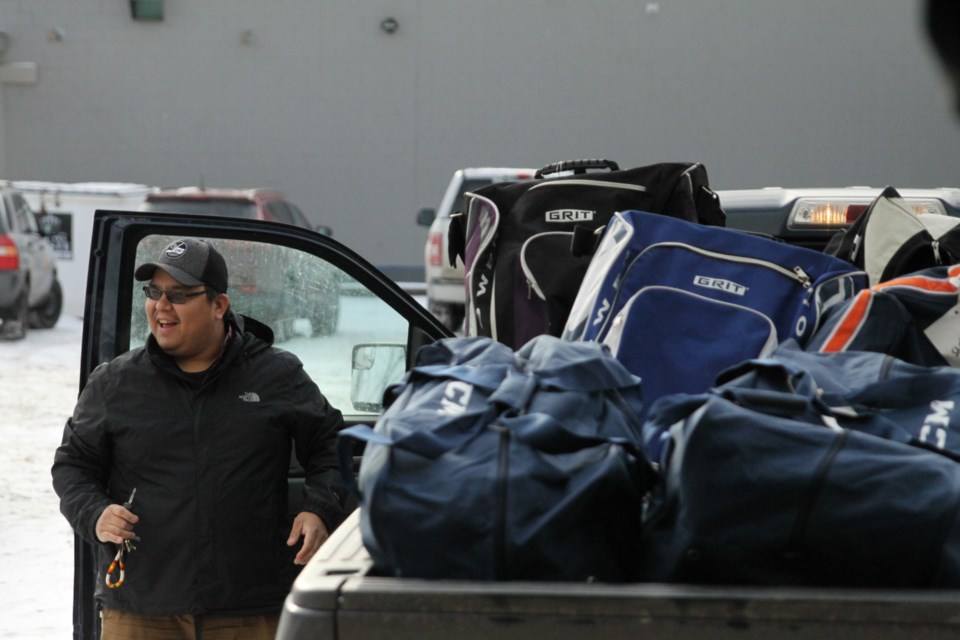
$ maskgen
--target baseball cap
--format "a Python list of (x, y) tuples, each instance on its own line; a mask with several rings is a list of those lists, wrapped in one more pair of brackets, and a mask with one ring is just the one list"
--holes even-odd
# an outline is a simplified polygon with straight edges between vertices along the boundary
[(205, 241), (192, 238), (184, 238), (173, 241), (162, 250), (156, 261), (140, 265), (135, 272), (135, 278), (140, 281), (145, 281), (151, 278), (155, 269), (163, 270), (183, 285), (193, 286), (203, 284), (221, 293), (225, 293), (228, 285), (228, 273), (224, 258), (214, 247)]

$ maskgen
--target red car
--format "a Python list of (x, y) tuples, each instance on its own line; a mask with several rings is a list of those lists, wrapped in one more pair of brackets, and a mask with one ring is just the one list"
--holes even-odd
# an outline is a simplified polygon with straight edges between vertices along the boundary
[(59, 281), (54, 247), (50, 240), (50, 229), (44, 227), (20, 192), (4, 183), (0, 185), (0, 339), (22, 339), (29, 328), (52, 328), (58, 320), (62, 310), (63, 292)]
[(142, 207), (143, 211), (189, 213), (203, 215), (215, 215), (238, 218), (266, 220), (286, 223), (322, 232), (331, 236), (329, 227), (313, 224), (300, 209), (280, 192), (268, 189), (252, 188), (243, 189), (235, 188), (208, 188), (194, 186), (171, 189), (159, 189), (148, 194)]

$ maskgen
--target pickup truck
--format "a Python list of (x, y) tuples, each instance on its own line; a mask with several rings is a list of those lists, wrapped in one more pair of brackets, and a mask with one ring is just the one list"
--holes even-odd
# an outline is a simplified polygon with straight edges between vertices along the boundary
[[(641, 583), (623, 584), (553, 582), (489, 582), (400, 578), (378, 575), (362, 541), (359, 512), (354, 512), (302, 571), (286, 601), (277, 636), (279, 640), (453, 637), (463, 640), (495, 638), (606, 639), (668, 638), (675, 640), (739, 638), (775, 639), (870, 638), (953, 638), (960, 634), (960, 591), (746, 586)], [(774, 188), (721, 193), (721, 203), (736, 212), (731, 225), (770, 235), (798, 244), (821, 250), (833, 234), (860, 215), (881, 190), (862, 188), (795, 190)], [(959, 215), (957, 189), (901, 191), (919, 211)]]
[(424, 580), (377, 576), (359, 534), (359, 512), (354, 512), (337, 530), (302, 571), (286, 601), (277, 640), (354, 640), (374, 638), (455, 638), (465, 640), (548, 638), (552, 640), (667, 638), (677, 640), (761, 639), (765, 640), (909, 638), (913, 640), (956, 637), (960, 630), (960, 591), (716, 586), (647, 583), (619, 584), (553, 582), (483, 582)]

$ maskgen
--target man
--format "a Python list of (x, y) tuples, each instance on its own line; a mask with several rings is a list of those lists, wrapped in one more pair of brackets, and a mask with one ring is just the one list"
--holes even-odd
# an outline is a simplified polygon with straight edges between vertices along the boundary
[[(341, 504), (345, 493), (336, 466), (335, 435), (342, 425), (342, 414), (329, 404), (293, 354), (272, 348), (272, 331), (259, 323), (232, 313), (227, 295), (228, 277), (225, 261), (212, 245), (193, 238), (171, 242), (155, 261), (138, 266), (134, 277), (145, 282), (145, 310), (151, 333), (146, 344), (97, 367), (90, 376), (67, 426), (52, 469), (54, 487), (61, 499), (61, 511), (81, 537), (99, 546), (98, 600), (103, 608), (103, 639), (201, 638), (273, 638), (283, 601), (299, 566), (306, 563), (344, 516)], [(305, 505), (290, 526), (287, 516), (287, 477), (292, 443), (306, 474)], [(302, 539), (300, 551), (292, 549)]]

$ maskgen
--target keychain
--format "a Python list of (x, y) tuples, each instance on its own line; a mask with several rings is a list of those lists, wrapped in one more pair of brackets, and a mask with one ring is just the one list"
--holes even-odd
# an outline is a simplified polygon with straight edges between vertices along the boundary
[[(108, 588), (115, 589), (122, 586), (125, 578), (125, 558), (128, 553), (136, 549), (130, 540), (125, 540), (122, 544), (118, 545), (118, 551), (113, 561), (110, 565), (105, 576), (105, 583)], [(134, 488), (128, 500), (122, 505), (125, 509), (130, 510), (136, 493), (136, 488)], [(113, 572), (119, 567), (119, 575), (116, 581), (112, 581)]]

